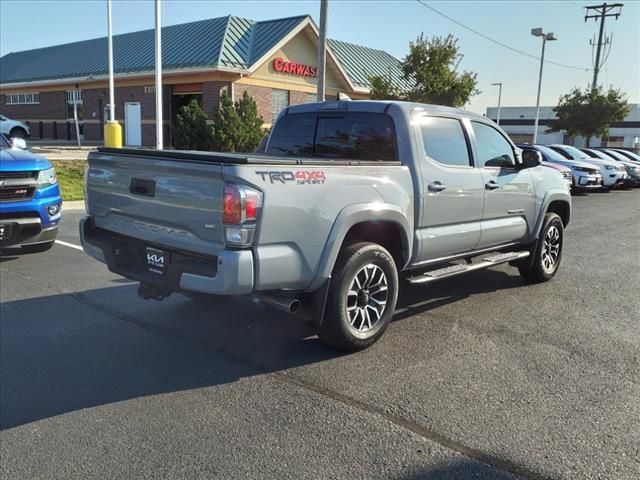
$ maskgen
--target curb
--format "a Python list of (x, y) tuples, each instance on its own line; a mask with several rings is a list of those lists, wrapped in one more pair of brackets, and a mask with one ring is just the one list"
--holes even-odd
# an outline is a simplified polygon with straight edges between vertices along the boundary
[(84, 211), (85, 209), (85, 205), (83, 200), (79, 201), (63, 201), (63, 209), (62, 207), (63, 212), (66, 211), (75, 211), (80, 210)]

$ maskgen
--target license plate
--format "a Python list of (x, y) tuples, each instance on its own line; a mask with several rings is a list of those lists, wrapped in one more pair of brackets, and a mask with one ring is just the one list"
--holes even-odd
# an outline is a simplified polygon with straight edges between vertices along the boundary
[(148, 271), (160, 275), (164, 275), (168, 262), (168, 254), (161, 250), (153, 248), (147, 247), (146, 250), (146, 262)]
[(10, 239), (12, 235), (13, 225), (11, 224), (0, 224), (0, 241), (8, 240)]

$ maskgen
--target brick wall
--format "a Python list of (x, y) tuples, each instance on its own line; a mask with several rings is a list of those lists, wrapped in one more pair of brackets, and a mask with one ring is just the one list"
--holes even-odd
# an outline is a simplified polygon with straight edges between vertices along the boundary
[(263, 119), (264, 123), (272, 123), (272, 89), (265, 87), (250, 85), (235, 84), (234, 89), (235, 98), (240, 99), (245, 91), (253, 98), (257, 106), (258, 113)]
[(40, 104), (10, 105), (6, 105), (7, 96), (3, 94), (1, 99), (0, 108), (0, 113), (9, 118), (22, 121), (52, 119), (61, 120), (66, 119), (66, 96), (65, 91), (57, 91), (55, 92), (40, 92)]
[(304, 103), (307, 103), (309, 98), (309, 94), (305, 92), (294, 91), (290, 91), (290, 104), (292, 105)]
[[(84, 119), (93, 121), (84, 125), (85, 140), (102, 140), (104, 124), (108, 119), (103, 112), (102, 124), (100, 115), (109, 102), (108, 89), (97, 89), (83, 90)], [(115, 100), (116, 119), (123, 127), (123, 138), (125, 134), (125, 102), (139, 102), (141, 106), (141, 119), (150, 121), (155, 120), (155, 92), (145, 93), (144, 86), (120, 87), (116, 85), (114, 102)], [(142, 124), (142, 142), (144, 146), (151, 146), (155, 144), (155, 127), (150, 124)], [(167, 122), (170, 118), (170, 108), (171, 92), (169, 86), (164, 86), (163, 91), (163, 119)], [(164, 133), (168, 144), (168, 128)]]
[(213, 81), (209, 82), (204, 82), (202, 90), (202, 108), (210, 119), (219, 106), (219, 100), (223, 90), (230, 94), (230, 83), (221, 81)]

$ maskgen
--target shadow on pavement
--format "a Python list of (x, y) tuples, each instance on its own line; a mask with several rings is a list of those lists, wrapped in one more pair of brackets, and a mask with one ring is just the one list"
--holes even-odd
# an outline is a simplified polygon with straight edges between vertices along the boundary
[[(138, 299), (135, 285), (120, 285), (85, 292), (3, 302), (0, 307), (0, 430), (69, 412), (144, 396), (225, 384), (247, 376), (284, 370), (334, 359), (344, 354), (325, 346), (314, 335), (313, 330), (299, 320), (253, 302), (247, 298), (232, 298), (222, 304), (214, 305), (191, 300), (177, 294), (160, 303)], [(490, 270), (482, 275), (472, 274), (422, 288), (405, 285), (395, 320), (399, 320), (475, 294), (522, 286), (519, 276)]]
[(462, 300), (473, 295), (507, 290), (513, 288), (523, 288), (526, 284), (515, 269), (510, 269), (509, 273), (497, 270), (487, 269), (466, 274), (439, 281), (427, 286), (413, 285), (405, 282), (401, 287), (394, 322), (419, 314), (424, 313), (442, 306)]
[(479, 480), (512, 480), (517, 478), (510, 474), (496, 469), (492, 467), (475, 461), (467, 460), (461, 460), (451, 464), (439, 466), (421, 471), (417, 472), (412, 472), (395, 478), (399, 480), (466, 480), (470, 479)]

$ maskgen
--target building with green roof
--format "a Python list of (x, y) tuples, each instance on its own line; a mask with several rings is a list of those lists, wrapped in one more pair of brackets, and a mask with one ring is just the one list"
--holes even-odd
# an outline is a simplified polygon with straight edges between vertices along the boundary
[[(255, 21), (233, 16), (162, 27), (163, 86), (165, 129), (165, 138), (170, 138), (171, 121), (180, 107), (193, 99), (197, 99), (210, 116), (217, 108), (220, 95), (225, 90), (237, 99), (246, 91), (254, 98), (265, 124), (270, 125), (280, 111), (288, 105), (316, 100), (316, 76), (318, 29), (309, 15), (262, 21)], [(107, 38), (89, 40), (7, 54), (0, 59), (0, 114), (29, 123), (34, 138), (74, 140), (73, 105), (76, 101), (81, 119), (81, 134), (86, 140), (101, 141), (107, 116), (108, 92), (108, 65)], [(155, 136), (154, 30), (147, 30), (113, 36), (116, 95), (116, 118), (123, 124), (125, 144), (131, 146), (153, 145)], [(326, 80), (327, 98), (334, 98), (340, 91), (355, 99), (368, 98), (370, 90), (369, 77), (373, 75), (388, 75), (400, 84), (404, 83), (399, 61), (385, 51), (329, 39)]]

